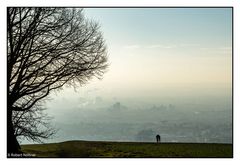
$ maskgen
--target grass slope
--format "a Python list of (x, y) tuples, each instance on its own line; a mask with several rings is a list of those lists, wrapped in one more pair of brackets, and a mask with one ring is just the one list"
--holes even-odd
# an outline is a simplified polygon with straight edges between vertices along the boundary
[(105, 157), (113, 157), (120, 158), (124, 157), (139, 158), (164, 158), (171, 157), (169, 158), (186, 157), (184, 158), (213, 157), (215, 158), (220, 157), (229, 158), (233, 157), (232, 148), (232, 144), (218, 144), (196, 143), (163, 143), (159, 144), (153, 143), (127, 142), (104, 142), (82, 141), (68, 141), (66, 142), (56, 143), (42, 144), (22, 145), (22, 152), (29, 154), (34, 154), (38, 157), (79, 157), (77, 158), (85, 157), (83, 158), (91, 157), (96, 158)]

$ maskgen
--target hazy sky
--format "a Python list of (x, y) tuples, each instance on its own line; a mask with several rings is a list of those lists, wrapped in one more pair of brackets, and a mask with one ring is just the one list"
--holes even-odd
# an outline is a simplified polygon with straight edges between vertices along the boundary
[(84, 97), (88, 95), (112, 98), (150, 98), (163, 99), (171, 98), (180, 99), (186, 96), (186, 98), (198, 97), (203, 97), (207, 96), (212, 98), (220, 96), (227, 97), (231, 100), (232, 62), (232, 8), (85, 8), (84, 13), (87, 19), (92, 19), (100, 24), (100, 29), (103, 33), (108, 48), (109, 64), (108, 72), (104, 75), (102, 80), (92, 80), (86, 85), (79, 89), (77, 93), (67, 88), (56, 97), (62, 96), (70, 99), (76, 97)]
[(108, 47), (109, 61), (109, 69), (101, 81), (92, 81), (86, 86), (103, 89), (107, 92), (118, 94), (126, 92), (139, 93), (145, 92), (152, 93), (161, 89), (168, 90), (167, 88), (171, 88), (171, 90), (176, 90), (184, 88), (194, 88), (195, 92), (198, 91), (202, 92), (202, 89), (213, 88), (227, 88), (231, 87), (231, 76), (232, 58), (231, 54), (232, 42), (232, 21), (231, 8), (137, 8), (88, 8), (83, 10), (86, 17), (99, 22)]

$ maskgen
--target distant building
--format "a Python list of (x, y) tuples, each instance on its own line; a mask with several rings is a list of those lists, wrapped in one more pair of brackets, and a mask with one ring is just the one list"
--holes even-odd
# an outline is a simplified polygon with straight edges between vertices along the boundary
[(169, 104), (168, 109), (170, 110), (174, 110), (175, 108), (175, 106), (171, 104)]
[(118, 112), (124, 110), (128, 109), (127, 108), (127, 107), (123, 105), (119, 102), (114, 103), (111, 107), (110, 105), (109, 111), (115, 112), (113, 111)]
[(121, 110), (121, 106), (120, 102), (118, 102), (113, 105), (113, 109), (118, 111)]

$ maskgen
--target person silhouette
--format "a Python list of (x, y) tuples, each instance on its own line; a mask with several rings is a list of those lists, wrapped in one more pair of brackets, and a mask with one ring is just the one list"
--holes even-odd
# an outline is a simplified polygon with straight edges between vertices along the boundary
[(157, 144), (158, 143), (159, 143), (161, 138), (160, 135), (156, 135)]

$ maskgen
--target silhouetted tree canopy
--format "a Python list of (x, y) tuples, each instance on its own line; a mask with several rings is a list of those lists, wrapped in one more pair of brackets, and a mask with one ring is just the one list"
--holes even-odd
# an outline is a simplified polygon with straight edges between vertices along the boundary
[[(25, 117), (32, 113), (39, 108), (38, 103), (49, 95), (51, 91), (60, 89), (66, 84), (71, 86), (82, 85), (86, 83), (93, 77), (101, 78), (107, 67), (107, 55), (106, 48), (102, 33), (99, 30), (99, 24), (88, 20), (84, 17), (82, 9), (62, 8), (17, 8), (9, 7), (7, 11), (7, 72), (8, 98), (8, 145), (12, 138), (10, 134), (21, 125), (17, 125), (15, 120), (12, 115), (21, 114)], [(36, 117), (29, 116), (28, 122)], [(12, 131), (13, 125), (13, 121), (16, 123)], [(31, 131), (30, 126), (26, 129)], [(11, 150), (8, 146), (8, 152)]]

